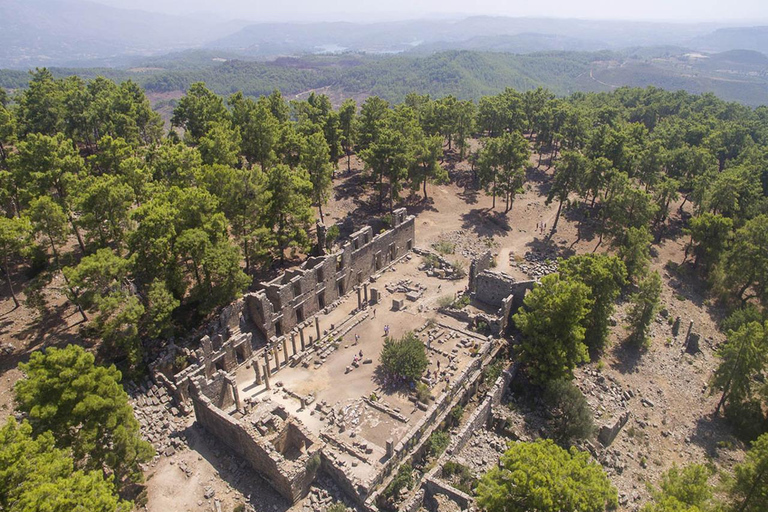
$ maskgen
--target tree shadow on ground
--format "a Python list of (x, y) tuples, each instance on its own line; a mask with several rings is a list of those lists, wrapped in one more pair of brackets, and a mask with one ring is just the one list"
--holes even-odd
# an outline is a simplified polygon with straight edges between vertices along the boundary
[(718, 457), (718, 442), (725, 440), (735, 440), (732, 429), (727, 420), (723, 417), (715, 417), (710, 413), (698, 418), (694, 431), (689, 438), (690, 443), (698, 446), (706, 452), (708, 457), (714, 458)]
[(219, 477), (237, 491), (247, 498), (252, 497), (250, 503), (258, 511), (272, 511), (285, 512), (293, 506), (271, 487), (269, 483), (256, 473), (250, 466), (245, 459), (218, 440), (197, 423), (194, 423), (175, 435), (186, 439), (188, 446), (201, 457), (208, 461), (217, 472)]
[(543, 196), (547, 196), (551, 188), (551, 175), (549, 174), (543, 169), (539, 167), (528, 167), (526, 170), (526, 181), (535, 184), (539, 194)]
[(464, 201), (467, 205), (477, 204), (479, 200), (478, 197), (480, 192), (476, 189), (470, 188), (463, 188), (457, 195), (460, 199)]
[(433, 197), (423, 198), (423, 196), (412, 195), (407, 200), (402, 202), (400, 206), (405, 206), (410, 215), (418, 215), (425, 211), (438, 212), (437, 208), (434, 206), (435, 202)]
[(570, 247), (574, 246), (581, 241), (592, 241), (597, 235), (597, 230), (600, 224), (594, 219), (597, 214), (597, 210), (588, 209), (582, 202), (572, 203), (568, 207), (564, 207), (562, 214), (568, 221), (577, 225), (577, 237)]
[(548, 236), (535, 237), (533, 240), (526, 243), (526, 246), (533, 252), (547, 256), (553, 261), (558, 258), (567, 258), (575, 254), (575, 251), (570, 247), (566, 247), (558, 244)]
[(627, 374), (634, 373), (638, 368), (642, 358), (646, 351), (643, 347), (639, 347), (634, 344), (627, 338), (612, 348), (615, 361), (611, 363), (611, 367), (615, 370), (623, 374)]
[(392, 378), (379, 363), (374, 371), (372, 378), (373, 382), (378, 386), (377, 391), (386, 396), (392, 396), (407, 397), (411, 390), (410, 384), (405, 381)]
[(461, 215), (463, 229), (474, 231), (479, 237), (485, 237), (502, 236), (511, 229), (506, 215), (501, 212), (479, 208), (475, 208)]

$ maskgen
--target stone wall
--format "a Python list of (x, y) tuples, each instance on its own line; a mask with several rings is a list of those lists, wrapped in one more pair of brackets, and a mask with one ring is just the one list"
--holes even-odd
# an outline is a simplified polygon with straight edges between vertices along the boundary
[(437, 493), (445, 495), (457, 503), (463, 510), (468, 508), (472, 502), (472, 498), (446, 482), (442, 481), (439, 476), (445, 463), (455, 454), (460, 452), (475, 432), (488, 424), (494, 408), (499, 406), (502, 398), (508, 387), (518, 370), (519, 364), (515, 362), (511, 367), (503, 371), (492, 387), (485, 396), (481, 404), (475, 409), (470, 417), (462, 427), (459, 432), (452, 436), (450, 444), (435, 463), (433, 468), (425, 475), (422, 486), (429, 497)]
[(531, 280), (527, 281), (517, 281), (512, 277), (505, 273), (488, 270), (484, 270), (477, 275), (475, 279), (475, 290), (473, 298), (492, 306), (498, 307), (502, 307), (505, 299), (511, 295), (514, 296), (513, 308), (516, 309), (520, 307), (527, 291), (533, 288), (535, 281)]
[[(306, 496), (318, 467), (308, 463), (311, 458), (318, 457), (323, 444), (309, 432), (300, 422), (289, 416), (282, 424), (282, 428), (276, 433), (270, 436), (263, 436), (252, 426), (235, 418), (216, 405), (222, 399), (216, 394), (226, 390), (223, 372), (219, 372), (210, 382), (198, 377), (192, 385), (192, 398), (196, 419), (203, 427), (245, 460), (281, 494), (292, 503)], [(285, 444), (299, 440), (303, 446), (300, 455), (287, 459), (280, 451), (286, 451)]]
[(240, 333), (239, 328), (232, 331), (233, 333), (226, 341), (220, 333), (213, 336), (205, 335), (200, 339), (200, 346), (195, 352), (196, 363), (192, 365), (174, 375), (173, 380), (173, 385), (168, 387), (179, 404), (186, 404), (190, 397), (192, 382), (196, 377), (202, 376), (209, 380), (218, 371), (234, 372), (240, 365), (247, 363), (254, 355), (252, 333)]
[(473, 258), (470, 264), (470, 268), (468, 278), (469, 282), (468, 287), (470, 293), (475, 293), (476, 289), (476, 279), (479, 274), (490, 268), (492, 260), (492, 255), (490, 250), (487, 251), (474, 259)]
[(482, 370), (497, 353), (499, 346), (489, 342), (483, 345), (477, 357), (459, 376), (455, 378), (450, 389), (436, 398), (435, 403), (427, 412), (426, 416), (422, 418), (394, 448), (394, 455), (384, 463), (380, 471), (364, 487), (369, 490), (379, 486), (378, 490), (370, 495), (366, 501), (366, 507), (374, 508), (380, 494), (394, 475), (396, 469), (407, 459), (412, 461), (414, 454), (423, 453), (424, 446), (428, 441), (430, 436), (443, 422), (454, 406), (465, 402), (477, 392), (482, 376)]
[(374, 236), (370, 225), (354, 233), (339, 251), (330, 255), (310, 258), (297, 269), (288, 271), (274, 280), (260, 285), (261, 290), (245, 295), (245, 304), (251, 320), (267, 339), (284, 335), (297, 325), (351, 291), (413, 248), (415, 233), (415, 217), (406, 215), (405, 207), (392, 212), (392, 228)]

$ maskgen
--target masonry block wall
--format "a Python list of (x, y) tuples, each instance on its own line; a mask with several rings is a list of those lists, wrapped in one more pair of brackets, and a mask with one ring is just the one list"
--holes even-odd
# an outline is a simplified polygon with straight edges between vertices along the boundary
[[(214, 403), (222, 401), (216, 394), (221, 389), (227, 388), (219, 381), (223, 381), (223, 374), (217, 374), (212, 383), (201, 378), (196, 379), (191, 393), (196, 419), (203, 427), (243, 458), (282, 495), (292, 503), (305, 496), (314, 477), (317, 467), (307, 463), (309, 459), (319, 455), (323, 444), (297, 421), (289, 417), (282, 429), (271, 437), (263, 436), (253, 427), (231, 416)], [(288, 458), (284, 457), (280, 450), (285, 451), (285, 443), (301, 441), (305, 448), (299, 455)]]
[(513, 310), (520, 307), (527, 291), (533, 288), (535, 281), (517, 281), (512, 277), (505, 273), (486, 270), (481, 272), (476, 276), (475, 283), (475, 293), (474, 298), (480, 301), (493, 306), (500, 307), (504, 305), (505, 299), (511, 295), (514, 295), (513, 306)]
[(490, 250), (487, 251), (474, 259), (473, 258), (470, 264), (470, 269), (468, 279), (469, 281), (468, 288), (471, 294), (476, 292), (476, 281), (478, 274), (490, 268), (492, 260), (492, 255)]
[(413, 248), (415, 232), (415, 218), (406, 214), (405, 208), (400, 208), (392, 213), (392, 228), (374, 236), (370, 226), (355, 232), (339, 251), (330, 255), (310, 258), (297, 269), (289, 271), (272, 281), (259, 285), (263, 289), (245, 296), (246, 307), (252, 321), (267, 339), (283, 336), (294, 327), (346, 294)]

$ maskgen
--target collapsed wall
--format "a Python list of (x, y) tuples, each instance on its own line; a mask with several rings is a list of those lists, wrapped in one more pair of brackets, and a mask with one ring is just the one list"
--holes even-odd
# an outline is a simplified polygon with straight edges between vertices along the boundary
[(263, 289), (245, 296), (245, 305), (252, 321), (266, 338), (280, 337), (308, 318), (340, 298), (413, 248), (415, 232), (415, 217), (406, 215), (405, 207), (392, 212), (392, 228), (374, 236), (372, 228), (368, 226), (354, 233), (338, 252), (325, 256), (311, 257), (297, 269), (288, 271), (272, 281), (259, 285)]
[[(242, 406), (236, 393), (237, 388), (225, 372), (219, 371), (210, 381), (198, 376), (193, 384), (191, 393), (196, 419), (202, 426), (250, 464), (253, 469), (270, 483), (274, 489), (292, 503), (304, 497), (307, 493), (320, 463), (319, 456), (323, 443), (304, 427), (300, 421), (290, 415), (281, 407), (262, 403), (260, 408), (252, 412)], [(235, 416), (243, 416), (242, 420)]]

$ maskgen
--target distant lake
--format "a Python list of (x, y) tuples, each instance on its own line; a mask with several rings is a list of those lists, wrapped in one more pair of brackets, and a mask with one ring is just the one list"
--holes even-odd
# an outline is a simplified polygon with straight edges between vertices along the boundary
[(319, 45), (314, 47), (317, 51), (314, 53), (341, 53), (347, 50), (347, 48), (336, 44), (323, 44), (325, 45)]

